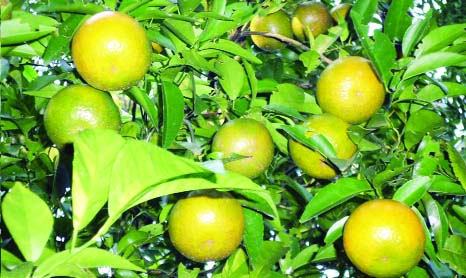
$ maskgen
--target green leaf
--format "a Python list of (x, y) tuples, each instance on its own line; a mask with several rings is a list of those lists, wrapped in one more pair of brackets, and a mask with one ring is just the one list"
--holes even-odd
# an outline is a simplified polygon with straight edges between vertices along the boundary
[(38, 39), (57, 30), (55, 26), (59, 23), (52, 18), (40, 15), (33, 15), (26, 12), (18, 12), (14, 19), (3, 21), (0, 27), (0, 41), (2, 46), (6, 46), (11, 45), (18, 44)]
[(430, 9), (425, 15), (425, 19), (417, 19), (406, 31), (403, 37), (402, 44), (402, 52), (404, 56), (408, 56), (414, 49), (417, 44), (428, 31), (432, 17), (433, 9)]
[(158, 127), (159, 122), (158, 115), (159, 117), (159, 112), (157, 107), (151, 99), (147, 94), (147, 93), (138, 87), (134, 86), (128, 90), (124, 92), (134, 101), (141, 106), (144, 110), (149, 116), (151, 120), (154, 127)]
[(296, 125), (292, 126), (286, 125), (282, 125), (281, 128), (290, 136), (295, 140), (319, 152), (328, 158), (337, 158), (335, 149), (332, 144), (325, 136), (321, 134), (317, 134), (309, 137), (308, 138), (306, 134), (308, 130), (305, 126), (301, 125)]
[(200, 272), (200, 270), (199, 268), (195, 268), (192, 270), (191, 270), (187, 268), (181, 263), (179, 263), (177, 271), (177, 274), (179, 278), (197, 278)]
[(331, 227), (328, 230), (325, 236), (324, 241), (326, 245), (332, 244), (342, 236), (343, 232), (344, 226), (348, 218), (348, 216), (346, 216), (342, 218), (333, 223)]
[(262, 64), (262, 61), (258, 58), (250, 51), (242, 47), (238, 44), (229, 40), (223, 39), (212, 41), (208, 41), (202, 44), (199, 49), (202, 56), (202, 50), (213, 49), (218, 50), (235, 55), (239, 56), (248, 61), (255, 64)]
[(6, 271), (3, 266), (3, 264), (2, 263), (1, 273), (1, 277), (14, 278), (30, 278), (34, 267), (33, 263), (29, 262), (24, 262), (13, 269), (9, 271)]
[(444, 52), (443, 51), (426, 54), (414, 60), (409, 64), (403, 77), (403, 79), (407, 79), (415, 76), (421, 74), (434, 70), (438, 68), (452, 66), (465, 65), (466, 55), (450, 52)]
[(369, 51), (369, 55), (378, 73), (386, 87), (388, 86), (393, 75), (392, 68), (395, 63), (396, 55), (396, 51), (394, 45), (390, 39), (383, 33), (379, 30), (375, 30), (374, 35), (374, 44)]
[(298, 111), (288, 106), (281, 105), (277, 104), (271, 104), (263, 107), (264, 112), (272, 112), (278, 114), (284, 115), (298, 120), (304, 121), (305, 119)]
[(288, 248), (284, 246), (284, 242), (274, 241), (264, 241), (262, 245), (261, 252), (258, 263), (256, 269), (259, 272), (263, 270), (268, 270), (283, 257), (288, 250)]
[(231, 58), (224, 54), (220, 54), (217, 59), (215, 63), (215, 67), (218, 71), (220, 75), (219, 80), (220, 84), (224, 90), (231, 100), (235, 100), (238, 96), (244, 83), (245, 73), (243, 67), (236, 60)]
[(448, 46), (456, 40), (462, 36), (466, 35), (466, 23), (461, 24), (455, 24), (443, 26), (435, 29), (428, 33), (422, 40), (418, 47), (418, 49), (415, 53), (416, 57), (423, 56), (429, 53), (439, 51), (443, 49)]
[(23, 262), (22, 260), (18, 258), (13, 254), (7, 250), (2, 248), (1, 251), (1, 262), (2, 266), (4, 266), (9, 269), (12, 269), (22, 264)]
[(305, 74), (308, 74), (315, 70), (321, 63), (320, 59), (320, 55), (317, 51), (313, 50), (309, 50), (304, 52), (299, 55), (299, 59), (303, 64), (306, 68)]
[(295, 271), (301, 267), (308, 265), (309, 265), (312, 258), (319, 250), (319, 246), (316, 244), (314, 244), (307, 247), (302, 250), (292, 259), (291, 263), (291, 267), (293, 271)]
[[(231, 30), (235, 28), (237, 24), (235, 21), (226, 21), (220, 20), (213, 18), (208, 18), (205, 27), (201, 30), (203, 30), (199, 37), (200, 42), (206, 41), (218, 37)], [(227, 0), (214, 0), (211, 4), (211, 12), (215, 13), (221, 16), (224, 16), (227, 3)]]
[(246, 248), (248, 256), (253, 266), (257, 266), (259, 262), (259, 259), (264, 237), (264, 224), (262, 215), (252, 210), (248, 209), (244, 209), (245, 221), (245, 229), (243, 238), (244, 244)]
[(455, 174), (455, 175), (458, 179), (464, 190), (466, 190), (466, 162), (461, 156), (455, 148), (450, 144), (447, 144), (447, 149), (451, 163), (451, 165)]
[(70, 3), (62, 4), (57, 1), (52, 1), (47, 5), (42, 5), (37, 7), (37, 11), (48, 13), (58, 12), (69, 13), (92, 14), (104, 11), (106, 9), (101, 5), (90, 3), (85, 4), (81, 3)]
[(414, 268), (407, 273), (407, 278), (429, 278), (430, 276), (428, 272), (424, 269), (418, 266), (415, 266)]
[(320, 190), (311, 200), (306, 206), (302, 215), (301, 216), (299, 221), (302, 223), (307, 221), (314, 217), (319, 215), (333, 208), (359, 194), (360, 193), (371, 190), (371, 186), (367, 181), (354, 178), (342, 178), (337, 181), (333, 183), (327, 185)]
[(111, 185), (112, 168), (119, 151), (124, 146), (124, 139), (112, 130), (87, 130), (80, 133), (76, 137), (74, 144), (74, 155), (73, 164), (72, 187), (73, 225), (75, 236), (77, 232), (87, 226), (107, 202), (109, 189)]
[(198, 7), (201, 2), (201, 0), (179, 0), (177, 4), (182, 15), (188, 15), (192, 13)]
[(38, 196), (20, 183), (15, 183), (12, 189), (5, 196), (1, 204), (3, 220), (8, 230), (22, 254), (27, 261), (33, 262), (39, 259), (50, 236), (53, 229), (53, 216), (47, 204)]
[(430, 225), (430, 227), (434, 234), (435, 241), (437, 245), (437, 250), (443, 249), (444, 246), (449, 235), (449, 225), (447, 217), (443, 207), (434, 199), (429, 194), (425, 194), (423, 198), (423, 202), (426, 209), (426, 215)]
[(396, 40), (401, 41), (404, 35), (407, 28), (411, 25), (412, 17), (408, 15), (409, 8), (413, 6), (413, 0), (396, 0), (391, 2), (390, 6), (385, 19), (384, 26), (384, 31), (388, 36), (392, 40)]
[(447, 177), (443, 175), (433, 175), (432, 178), (432, 184), (429, 190), (429, 192), (439, 193), (440, 194), (461, 195), (466, 195), (466, 190), (459, 184), (454, 182), (454, 181)]
[(333, 244), (329, 244), (320, 248), (319, 251), (315, 257), (312, 261), (313, 262), (324, 262), (333, 260), (337, 257), (337, 253), (335, 248)]
[(321, 114), (322, 111), (318, 105), (314, 96), (307, 93), (301, 88), (294, 84), (288, 83), (277, 84), (277, 90), (270, 96), (269, 105), (278, 105), (291, 108), (300, 112), (308, 113), (313, 114)]
[(394, 194), (392, 199), (399, 201), (406, 204), (406, 205), (411, 206), (421, 199), (422, 199), (432, 183), (432, 179), (426, 176), (422, 176), (411, 180), (402, 185)]
[(350, 15), (353, 21), (357, 18), (357, 21), (364, 25), (366, 25), (370, 22), (373, 17), (374, 13), (376, 12), (378, 3), (377, 1), (367, 0), (357, 0), (354, 4), (352, 8), (351, 7)]
[(435, 133), (436, 129), (441, 128), (444, 124), (444, 119), (439, 115), (432, 111), (426, 110), (420, 110), (412, 113), (407, 122), (405, 128), (405, 134), (404, 141), (407, 149), (411, 149), (414, 145), (418, 144), (427, 133)]
[(164, 26), (172, 32), (177, 38), (183, 42), (188, 45), (193, 45), (195, 40), (195, 36), (192, 23), (187, 21), (171, 19), (167, 19), (163, 22), (163, 26)]
[(248, 258), (244, 251), (242, 249), (238, 249), (231, 255), (230, 255), (224, 266), (222, 270), (221, 277), (225, 278), (228, 277), (240, 277), (243, 275), (247, 275), (249, 272), (249, 268), (247, 260)]
[(438, 256), (441, 261), (448, 264), (450, 268), (462, 275), (466, 275), (466, 239), (457, 235), (451, 235), (447, 240), (443, 249), (439, 250)]
[(183, 95), (181, 91), (177, 86), (170, 82), (162, 81), (163, 105), (163, 116), (162, 139), (162, 146), (167, 149), (172, 144), (176, 137), (180, 128), (181, 128), (184, 117), (184, 100)]
[(60, 59), (64, 55), (69, 54), (70, 50), (71, 41), (76, 30), (84, 19), (84, 15), (76, 14), (72, 14), (61, 24), (58, 30), (58, 33), (52, 36), (43, 55), (44, 63), (49, 64), (51, 61)]

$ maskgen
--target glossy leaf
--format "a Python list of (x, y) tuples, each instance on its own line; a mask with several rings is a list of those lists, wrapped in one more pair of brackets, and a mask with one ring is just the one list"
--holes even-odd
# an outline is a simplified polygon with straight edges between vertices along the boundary
[(432, 180), (430, 177), (422, 176), (411, 180), (402, 185), (394, 194), (393, 199), (404, 203), (409, 206), (413, 205), (421, 199), (430, 187)]
[(464, 190), (466, 190), (466, 163), (465, 159), (461, 157), (457, 150), (450, 144), (447, 145), (447, 150), (450, 157), (452, 167), (456, 177), (457, 177)]
[(439, 257), (443, 263), (448, 263), (450, 267), (462, 275), (466, 275), (466, 239), (457, 235), (451, 235), (447, 240), (445, 244), (444, 248), (439, 251)]
[(466, 34), (466, 23), (461, 24), (455, 24), (443, 26), (438, 28), (434, 29), (425, 36), (422, 40), (418, 47), (418, 49), (415, 53), (416, 57), (425, 56), (426, 54), (442, 50), (460, 37)]
[(162, 147), (167, 148), (172, 144), (175, 139), (182, 124), (184, 117), (184, 99), (181, 90), (171, 82), (166, 82), (162, 82), (163, 106), (163, 115), (162, 138)]
[(369, 55), (371, 59), (374, 64), (377, 71), (386, 87), (387, 87), (392, 77), (392, 68), (395, 62), (396, 56), (396, 51), (392, 42), (385, 34), (378, 30), (375, 30), (374, 35), (374, 45), (370, 49)]
[(359, 0), (357, 1), (356, 1), (351, 9), (350, 13), (351, 17), (353, 20), (353, 22), (356, 18), (361, 24), (366, 25), (370, 22), (377, 8), (377, 1), (367, 0)]
[(339, 220), (333, 223), (333, 224), (328, 230), (325, 236), (324, 241), (327, 245), (332, 244), (337, 240), (343, 235), (343, 232), (344, 226), (349, 216), (345, 216)]
[(321, 134), (317, 134), (309, 137), (305, 134), (307, 133), (307, 129), (304, 125), (285, 126), (284, 124), (281, 128), (292, 138), (297, 141), (319, 152), (329, 158), (333, 158), (337, 157), (335, 149), (332, 144), (325, 136)]
[(412, 18), (408, 14), (409, 8), (413, 6), (413, 0), (396, 0), (392, 1), (386, 16), (384, 26), (384, 31), (388, 36), (391, 40), (395, 40), (400, 41), (403, 37), (407, 28), (411, 25)]
[(33, 16), (25, 13), (22, 17), (16, 18), (10, 20), (2, 21), (0, 29), (0, 41), (3, 47), (4, 46), (12, 45), (34, 40), (42, 37), (55, 31), (58, 28), (54, 27), (59, 24), (51, 18), (43, 16), (36, 15), (37, 18), (32, 19)]
[(213, 41), (208, 41), (202, 44), (200, 48), (202, 54), (202, 50), (213, 49), (218, 50), (235, 55), (239, 56), (247, 60), (252, 63), (257, 64), (262, 64), (262, 61), (259, 59), (249, 51), (245, 49), (238, 44), (229, 40), (221, 39)]
[(420, 142), (426, 133), (435, 133), (436, 129), (440, 128), (444, 123), (444, 119), (439, 115), (432, 111), (426, 110), (419, 110), (418, 112), (412, 113), (406, 124), (405, 131), (405, 136), (404, 141), (407, 148), (409, 149)]
[(466, 60), (466, 55), (450, 52), (431, 52), (433, 53), (426, 54), (414, 60), (409, 64), (403, 77), (403, 79), (407, 79), (415, 76), (421, 74), (434, 70), (438, 68), (451, 66), (464, 65)]
[(319, 249), (318, 245), (314, 244), (307, 247), (306, 247), (297, 254), (292, 260), (291, 266), (292, 270), (296, 270), (300, 268), (309, 264), (311, 260), (319, 250)]
[[(238, 249), (231, 255), (230, 255), (224, 266), (220, 277), (242, 277), (242, 275), (248, 276), (249, 270), (247, 259), (248, 258), (244, 251), (242, 249)], [(216, 278), (215, 274), (213, 277)]]
[(354, 178), (342, 178), (337, 181), (333, 183), (327, 185), (318, 192), (311, 200), (306, 206), (303, 213), (300, 218), (300, 223), (305, 222), (333, 208), (355, 196), (360, 193), (371, 190), (371, 188), (367, 181), (361, 180)]
[(154, 127), (158, 127), (159, 123), (159, 112), (157, 107), (151, 99), (147, 94), (147, 93), (137, 87), (133, 87), (128, 90), (124, 92), (133, 100), (143, 108), (144, 110), (148, 115)]
[(124, 145), (124, 140), (116, 132), (109, 130), (87, 130), (78, 134), (75, 139), (74, 150), (73, 169), (74, 173), (72, 177), (73, 219), (73, 226), (75, 234), (80, 230), (87, 226), (107, 202), (109, 189), (111, 185), (111, 177), (113, 164), (117, 158), (118, 152)]
[(27, 261), (33, 262), (39, 259), (52, 232), (54, 219), (51, 212), (47, 204), (37, 195), (20, 183), (15, 183), (12, 189), (5, 196), (1, 204), (3, 220), (8, 230), (22, 254)]
[(408, 27), (403, 37), (402, 44), (402, 52), (404, 56), (408, 56), (414, 49), (417, 44), (428, 31), (432, 18), (433, 10), (429, 10), (426, 14), (424, 19), (419, 19), (415, 21), (412, 25)]
[(277, 85), (277, 91), (273, 92), (270, 97), (269, 104), (272, 105), (278, 105), (292, 109), (294, 109), (300, 112), (308, 113), (313, 114), (321, 114), (322, 112), (321, 108), (318, 105), (314, 96), (307, 93), (301, 88), (293, 84), (289, 83), (283, 83)]
[(438, 249), (442, 249), (444, 246), (449, 234), (449, 225), (447, 217), (443, 207), (434, 199), (430, 196), (432, 195), (426, 194), (423, 199), (424, 206), (426, 207), (426, 215), (430, 225), (432, 231), (433, 231), (437, 248)]
[(220, 84), (230, 99), (235, 100), (239, 95), (245, 79), (245, 73), (243, 68), (235, 59), (231, 58), (226, 55), (221, 54), (217, 59), (215, 64), (215, 68), (220, 72), (219, 80)]
[(253, 266), (257, 266), (259, 262), (259, 258), (262, 246), (264, 235), (264, 230), (263, 219), (262, 215), (254, 211), (249, 209), (244, 209), (245, 219), (245, 229), (243, 239), (249, 259), (250, 259)]

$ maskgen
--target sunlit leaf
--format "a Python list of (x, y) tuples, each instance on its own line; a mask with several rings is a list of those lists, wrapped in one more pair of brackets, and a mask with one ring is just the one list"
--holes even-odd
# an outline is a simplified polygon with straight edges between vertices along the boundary
[(423, 73), (424, 73), (443, 67), (462, 65), (465, 65), (466, 61), (466, 55), (450, 52), (434, 52), (422, 56), (414, 60), (409, 64), (405, 73), (402, 79), (407, 79)]
[(429, 188), (432, 182), (431, 178), (426, 176), (422, 176), (411, 180), (402, 185), (394, 194), (392, 199), (402, 202), (409, 206), (411, 206), (422, 198)]
[(466, 239), (460, 236), (456, 235), (451, 235), (447, 240), (445, 244), (444, 248), (439, 251), (439, 257), (444, 263), (448, 263), (450, 267), (462, 275), (466, 275)]
[(177, 86), (170, 82), (166, 82), (162, 82), (163, 106), (163, 115), (162, 138), (162, 147), (167, 148), (172, 144), (175, 139), (182, 124), (184, 117), (184, 101), (183, 96), (181, 90)]
[(464, 190), (466, 190), (466, 161), (461, 157), (456, 149), (450, 144), (447, 145), (447, 150), (451, 161), (451, 165), (456, 176), (460, 182)]
[(389, 36), (391, 40), (396, 40), (401, 41), (404, 35), (406, 30), (411, 24), (412, 18), (408, 14), (408, 10), (413, 4), (413, 0), (398, 0), (392, 2), (390, 6), (385, 19), (384, 28), (384, 32)]

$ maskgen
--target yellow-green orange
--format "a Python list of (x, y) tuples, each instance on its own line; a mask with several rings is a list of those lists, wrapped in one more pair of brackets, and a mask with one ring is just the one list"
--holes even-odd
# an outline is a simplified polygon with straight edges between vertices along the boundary
[(364, 58), (356, 56), (351, 56), (339, 59), (330, 64), (322, 73), (317, 83), (316, 97), (319, 104), (323, 111), (333, 114), (346, 121), (353, 124), (358, 124), (366, 121), (372, 117), (383, 104), (385, 96), (384, 86), (379, 80), (369, 61)]
[(373, 277), (400, 277), (418, 264), (424, 252), (425, 240), (425, 234), (420, 220), (410, 207), (400, 202), (386, 199), (367, 201), (361, 205), (351, 214), (346, 223), (344, 228), (343, 237), (344, 248), (347, 255), (353, 264), (361, 271)]
[(349, 12), (350, 9), (352, 5), (349, 3), (342, 3), (334, 7), (330, 10), (330, 13), (333, 19), (337, 22), (344, 21)]
[[(213, 139), (212, 146), (212, 151), (223, 153), (225, 161), (225, 169), (233, 171), (251, 178), (257, 177), (261, 174), (269, 167), (274, 155), (274, 145), (270, 134), (265, 126), (260, 122), (256, 120), (248, 118), (240, 118), (228, 122), (220, 127)], [(243, 157), (237, 159), (233, 158), (235, 154)]]
[(245, 222), (241, 204), (228, 193), (224, 192), (208, 191), (195, 191), (186, 198), (178, 201), (171, 210), (168, 222), (168, 230), (171, 241), (176, 249), (183, 255), (191, 260), (198, 262), (214, 261), (223, 259), (230, 255), (240, 244), (243, 236)]
[(107, 93), (85, 85), (71, 85), (57, 92), (50, 100), (46, 108), (44, 115), (44, 123), (47, 134), (53, 143), (60, 147), (73, 141), (74, 136), (79, 132), (88, 129), (97, 128), (119, 130), (121, 121), (119, 109), (115, 104), (111, 96)]
[[(287, 14), (284, 11), (280, 10), (276, 12), (269, 14), (263, 16), (257, 15), (253, 18), (250, 24), (250, 30), (254, 32), (263, 32), (281, 35), (285, 37), (291, 38), (293, 35), (291, 28), (290, 20)], [(259, 35), (252, 35), (251, 38), (255, 45), (263, 50), (270, 51), (275, 51), (284, 48), (286, 44), (277, 39), (263, 36)]]
[[(306, 137), (310, 137), (319, 134), (324, 135), (333, 146), (335, 150), (338, 159), (348, 159), (352, 157), (357, 150), (356, 146), (347, 135), (347, 130), (350, 125), (342, 120), (330, 114), (323, 114), (319, 115), (313, 115), (302, 124), (307, 128)], [(289, 154), (297, 166), (307, 174), (310, 176), (321, 179), (330, 179), (336, 176), (337, 174), (336, 170), (328, 163), (327, 159), (318, 152), (290, 138), (289, 143)]]
[(326, 32), (332, 26), (333, 22), (329, 12), (324, 3), (318, 2), (308, 1), (310, 2), (304, 2), (298, 5), (292, 17), (292, 30), (294, 34), (299, 40), (303, 41), (309, 39), (310, 35), (309, 32), (311, 32), (314, 37)]
[(72, 57), (77, 70), (83, 79), (90, 85), (101, 90), (109, 91), (116, 90), (125, 89), (133, 85), (143, 78), (148, 69), (150, 64), (151, 46), (144, 28), (141, 27), (135, 19), (123, 13), (111, 11), (105, 11), (96, 14), (87, 19), (79, 28), (73, 38), (71, 47)]

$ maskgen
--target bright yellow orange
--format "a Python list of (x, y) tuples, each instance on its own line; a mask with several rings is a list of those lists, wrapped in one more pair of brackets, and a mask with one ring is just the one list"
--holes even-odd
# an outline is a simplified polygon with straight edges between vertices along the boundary
[(343, 237), (344, 248), (347, 255), (353, 264), (361, 271), (373, 277), (385, 278), (386, 277), (399, 277), (404, 274), (417, 265), (423, 255), (425, 244), (425, 234), (421, 222), (418, 217), (411, 208), (400, 202), (387, 199), (367, 201), (361, 205), (351, 214), (346, 223), (344, 228)]
[(197, 262), (201, 262), (221, 260), (227, 257), (238, 247), (242, 240), (245, 225), (243, 211), (240, 203), (227, 192), (221, 192), (209, 190), (191, 192), (187, 198), (182, 199), (177, 202), (172, 209), (168, 221), (168, 230), (171, 241), (176, 249), (182, 254), (189, 259)]
[(142, 79), (149, 67), (151, 59), (151, 46), (144, 28), (141, 27), (135, 19), (123, 13), (111, 11), (105, 11), (93, 15), (82, 24), (76, 33), (73, 38), (71, 47), (72, 57), (77, 70), (83, 79), (90, 85), (100, 90), (109, 91), (125, 89), (135, 84)]
[(326, 68), (322, 73), (317, 83), (316, 97), (319, 104), (323, 111), (333, 114), (346, 121), (353, 124), (358, 124), (366, 121), (372, 117), (383, 104), (385, 96), (385, 90), (383, 85), (378, 78), (368, 59), (356, 56), (349, 56), (335, 61)]
[(110, 94), (85, 85), (71, 85), (57, 92), (50, 100), (44, 113), (44, 123), (47, 134), (53, 143), (60, 147), (73, 142), (73, 138), (77, 133), (86, 129), (100, 128), (107, 129), (119, 130), (121, 122), (119, 109), (115, 104)]
[[(274, 154), (274, 146), (272, 138), (266, 127), (260, 122), (256, 120), (248, 118), (240, 118), (230, 121), (220, 127), (213, 139), (212, 148), (212, 152), (220, 152), (224, 154), (225, 169), (239, 173), (250, 178), (254, 178), (260, 175), (268, 168), (272, 161)], [(242, 158), (234, 159), (233, 154), (243, 156)]]
[(352, 6), (350, 3), (342, 3), (334, 7), (330, 10), (330, 13), (333, 19), (337, 22), (344, 21), (349, 12), (349, 11)]
[[(357, 150), (356, 146), (347, 135), (347, 131), (350, 125), (342, 120), (330, 114), (323, 114), (319, 115), (313, 115), (302, 124), (306, 126), (307, 130), (306, 136), (310, 137), (314, 135), (321, 134), (325, 136), (333, 146), (339, 159), (348, 159), (352, 157)], [(290, 138), (289, 143), (289, 154), (297, 166), (307, 174), (310, 176), (321, 179), (331, 179), (337, 175), (337, 171), (328, 163), (327, 159), (318, 152)]]
[(314, 37), (326, 32), (333, 24), (332, 19), (329, 12), (327, 8), (324, 4), (320, 2), (308, 1), (309, 2), (304, 2), (298, 5), (292, 17), (292, 30), (294, 34), (299, 40), (304, 41), (310, 38), (310, 31)]
[[(274, 34), (278, 34), (290, 38), (294, 36), (291, 29), (291, 25), (289, 17), (282, 9), (278, 11), (264, 16), (256, 15), (252, 20), (250, 24), (250, 30), (254, 32), (266, 32)], [(270, 51), (276, 51), (284, 48), (286, 44), (276, 39), (259, 35), (252, 35), (251, 38), (254, 44), (258, 47), (263, 50)]]

